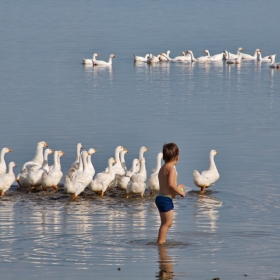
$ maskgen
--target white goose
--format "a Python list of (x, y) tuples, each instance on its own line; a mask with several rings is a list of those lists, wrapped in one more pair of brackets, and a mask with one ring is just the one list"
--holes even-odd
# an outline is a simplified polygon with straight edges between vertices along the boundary
[(8, 172), (0, 175), (0, 189), (1, 193), (0, 196), (6, 195), (5, 194), (5, 192), (8, 191), (15, 180), (15, 175), (13, 171), (13, 167), (16, 167), (16, 164), (14, 162), (10, 162), (8, 166)]
[(147, 62), (148, 64), (152, 64), (157, 63), (160, 61), (160, 55), (156, 56), (155, 56), (151, 54), (148, 56)]
[(73, 169), (77, 170), (79, 165), (80, 157), (81, 149), (83, 148), (81, 143), (77, 143), (76, 150), (76, 158), (75, 162), (73, 162), (70, 168), (70, 170)]
[(261, 50), (260, 49), (256, 49), (253, 56), (248, 54), (241, 53), (242, 55), (242, 59), (249, 60), (256, 60), (257, 58), (257, 52)]
[(154, 191), (158, 192), (159, 190), (159, 183), (158, 174), (161, 167), (161, 160), (163, 156), (163, 153), (158, 153), (157, 158), (157, 163), (156, 167), (154, 171), (151, 175), (148, 183), (148, 187), (150, 191), (150, 195), (152, 195), (153, 190)]
[(159, 57), (160, 61), (169, 61), (170, 57), (169, 56), (171, 52), (172, 51), (168, 50), (167, 53), (160, 53), (160, 59)]
[(209, 55), (207, 56), (210, 57), (210, 61), (222, 61), (224, 58), (224, 53), (222, 53), (211, 56), (209, 51), (207, 50), (205, 50), (205, 53)]
[(66, 154), (62, 151), (55, 151), (54, 154), (54, 164), (53, 169), (48, 172), (43, 173), (42, 178), (42, 184), (43, 190), (45, 190), (49, 188), (53, 188), (55, 192), (58, 188), (58, 184), (59, 184), (62, 178), (63, 174), (61, 170), (60, 161), (60, 157)]
[(271, 65), (270, 63), (269, 67), (272, 68), (280, 69), (280, 62), (275, 62), (275, 59), (276, 55), (273, 55), (269, 56), (269, 57), (271, 61)]
[(134, 62), (147, 62), (147, 61), (149, 54), (146, 54), (145, 57), (137, 56), (134, 54)]
[(240, 64), (242, 59), (242, 53), (239, 53), (238, 57), (236, 58), (231, 58), (226, 60), (226, 63), (229, 64)]
[[(60, 149), (58, 152), (57, 163), (57, 167), (58, 165), (59, 169), (61, 169), (60, 157), (66, 154), (62, 151)], [(53, 170), (54, 168), (54, 164), (50, 166), (49, 167), (49, 172)]]
[(83, 57), (82, 61), (83, 59), (83, 64), (86, 65), (91, 65), (91, 67), (96, 59), (95, 57), (98, 57), (100, 55), (96, 53), (94, 53), (92, 59), (84, 59)]
[(196, 58), (197, 62), (209, 62), (210, 60), (210, 54), (208, 50), (204, 50), (203, 52), (207, 55), (205, 56), (203, 56)]
[[(183, 55), (179, 56), (178, 56), (174, 58), (170, 58), (168, 54), (168, 57), (165, 53), (161, 53), (160, 56), (160, 60), (163, 61), (179, 62), (189, 61), (191, 60), (191, 56), (189, 55), (185, 55), (185, 53), (184, 52), (180, 53)], [(165, 60), (162, 59), (164, 56)]]
[(43, 149), (44, 147), (48, 147), (48, 145), (46, 142), (42, 141), (37, 144), (36, 152), (34, 157), (33, 160), (26, 162), (23, 166), (21, 171), (17, 176), (16, 180), (21, 188), (27, 188), (29, 187), (29, 183), (27, 179), (27, 167), (29, 167), (36, 166), (38, 170), (42, 165), (43, 163)]
[(102, 172), (97, 174), (95, 178), (91, 181), (89, 186), (92, 191), (95, 192), (101, 192), (101, 196), (104, 196), (104, 194), (107, 189), (114, 179), (115, 177), (115, 173), (113, 169), (113, 163), (117, 163), (115, 159), (111, 157), (108, 161), (108, 173), (106, 173)]
[[(148, 151), (149, 149), (147, 147), (143, 146), (139, 149), (139, 161), (140, 163), (140, 160), (144, 157), (144, 153)], [(138, 164), (136, 167), (136, 172), (139, 172), (140, 168), (140, 165)], [(128, 171), (133, 171), (133, 165), (132, 168)]]
[(136, 174), (132, 176), (127, 186), (126, 193), (126, 197), (129, 198), (129, 194), (133, 193), (134, 194), (140, 194), (141, 198), (145, 197), (144, 196), (144, 191), (145, 193), (147, 174), (145, 164), (145, 158), (142, 158), (140, 161), (140, 171)]
[(197, 187), (201, 188), (201, 192), (199, 193), (203, 194), (205, 189), (213, 185), (219, 178), (220, 177), (214, 161), (214, 156), (218, 154), (219, 153), (215, 150), (211, 150), (210, 153), (210, 165), (208, 170), (202, 172), (201, 174), (196, 170), (193, 171), (193, 177), (194, 183)]
[[(123, 151), (127, 151), (127, 149), (122, 146), (117, 146), (115, 150), (115, 164), (113, 166), (113, 170), (115, 174), (117, 174), (124, 175), (125, 173), (125, 169), (124, 169), (120, 160), (120, 153)], [(109, 170), (109, 169), (108, 166), (105, 170), (106, 174)]]
[(48, 159), (48, 155), (54, 153), (54, 151), (50, 149), (46, 149), (44, 152), (44, 160), (41, 168), (38, 169), (37, 166), (34, 166), (28, 167), (27, 179), (31, 189), (33, 189), (42, 185), (42, 177), (44, 173), (48, 173), (49, 172)]
[(113, 54), (112, 53), (109, 57), (109, 58), (108, 62), (103, 61), (99, 60), (95, 60), (93, 63), (94, 66), (108, 66), (112, 65), (112, 58), (113, 58), (117, 57)]
[(237, 50), (237, 54), (234, 54), (227, 51), (223, 51), (227, 53), (227, 57), (224, 59), (233, 59), (236, 58), (234, 59), (238, 58), (239, 54), (240, 56), (241, 51), (243, 51), (245, 50), (241, 47), (240, 46)]
[(4, 157), (6, 153), (12, 152), (12, 150), (6, 147), (2, 148), (0, 156), (0, 174), (5, 174), (7, 170), (6, 163)]
[(83, 171), (78, 170), (78, 171), (74, 173), (71, 179), (70, 179), (69, 175), (65, 176), (64, 187), (67, 193), (74, 193), (73, 199), (79, 198), (78, 197), (78, 195), (83, 192), (85, 188), (89, 185), (92, 179), (92, 170), (90, 170), (87, 160), (88, 155), (89, 155), (87, 151), (84, 151), (81, 153), (82, 163), (79, 164), (84, 166), (83, 167)]
[[(261, 51), (260, 49), (257, 53), (257, 61), (271, 62), (271, 59), (269, 57), (271, 56), (268, 56), (262, 57)], [(276, 54), (273, 55), (276, 57)]]
[(190, 59), (191, 62), (195, 62), (198, 60), (196, 59), (195, 59), (192, 51), (191, 50), (187, 50), (186, 53), (187, 55), (188, 53), (191, 57), (191, 61)]
[(97, 151), (96, 149), (92, 148), (91, 147), (88, 151), (88, 155), (87, 159), (88, 167), (92, 175), (92, 177), (94, 176), (95, 172), (94, 166), (93, 165), (91, 159), (92, 154), (96, 153)]
[(132, 171), (127, 171), (125, 175), (121, 176), (122, 175), (116, 174), (115, 176), (117, 183), (118, 188), (122, 190), (126, 190), (128, 182), (130, 181), (131, 175), (132, 177), (135, 173), (136, 175), (136, 169), (139, 163), (139, 161), (138, 159), (134, 159), (132, 163)]

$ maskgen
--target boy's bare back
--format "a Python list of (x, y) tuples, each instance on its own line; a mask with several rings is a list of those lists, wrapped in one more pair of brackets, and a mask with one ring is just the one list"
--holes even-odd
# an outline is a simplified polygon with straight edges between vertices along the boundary
[(159, 190), (160, 194), (166, 195), (170, 195), (173, 199), (175, 196), (177, 192), (178, 194), (177, 187), (177, 176), (176, 171), (174, 167), (174, 163), (173, 161), (171, 162), (165, 163), (161, 168), (158, 175), (160, 188)]

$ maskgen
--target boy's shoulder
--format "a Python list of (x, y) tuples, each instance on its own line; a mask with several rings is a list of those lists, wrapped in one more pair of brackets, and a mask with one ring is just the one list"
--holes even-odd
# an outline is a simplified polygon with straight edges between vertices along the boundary
[(168, 162), (169, 163), (165, 163), (161, 168), (161, 170), (169, 172), (173, 170), (174, 170), (174, 166)]

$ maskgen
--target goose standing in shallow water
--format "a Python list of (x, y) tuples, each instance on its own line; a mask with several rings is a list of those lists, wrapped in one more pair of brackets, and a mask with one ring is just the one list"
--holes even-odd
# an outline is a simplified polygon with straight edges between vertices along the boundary
[(270, 61), (271, 59), (271, 64), (268, 66), (271, 68), (275, 68), (280, 69), (280, 62), (275, 62), (275, 59), (276, 55), (272, 55), (270, 56), (269, 57)]
[(96, 53), (94, 53), (92, 59), (84, 59), (83, 57), (82, 61), (83, 59), (83, 64), (85, 65), (89, 65), (93, 66), (93, 64), (96, 59), (95, 57), (98, 57), (100, 55)]
[(95, 178), (91, 181), (89, 186), (92, 192), (101, 192), (101, 196), (104, 196), (105, 191), (106, 191), (109, 186), (113, 181), (115, 177), (115, 173), (113, 169), (113, 163), (116, 163), (116, 160), (113, 158), (109, 158), (108, 163), (108, 172), (106, 173), (102, 172), (97, 174)]
[[(140, 160), (144, 157), (144, 153), (148, 151), (149, 149), (147, 147), (143, 146), (139, 149), (139, 161), (140, 163)], [(136, 167), (136, 172), (139, 172), (140, 168), (140, 165), (138, 164)], [(133, 169), (133, 165), (132, 168), (128, 171), (131, 171), (132, 173)]]
[(33, 160), (26, 162), (23, 166), (20, 173), (17, 176), (16, 180), (18, 183), (20, 188), (27, 188), (29, 187), (29, 183), (27, 179), (27, 168), (29, 167), (36, 166), (37, 169), (41, 168), (43, 163), (43, 149), (44, 147), (48, 147), (48, 145), (46, 142), (42, 141), (37, 144), (36, 152), (34, 157)]
[(42, 178), (44, 173), (48, 173), (49, 172), (48, 159), (48, 155), (54, 153), (54, 151), (50, 149), (46, 149), (44, 152), (44, 160), (41, 168), (38, 169), (37, 166), (34, 166), (28, 167), (27, 178), (28, 182), (30, 186), (30, 190), (31, 190), (42, 185)]
[(45, 190), (49, 188), (53, 188), (55, 193), (58, 188), (58, 185), (60, 182), (62, 178), (63, 174), (61, 170), (60, 161), (60, 157), (66, 154), (62, 151), (55, 151), (54, 154), (54, 165), (52, 169), (48, 172), (43, 173), (42, 178), (42, 184), (43, 190)]
[(10, 162), (8, 166), (8, 172), (0, 175), (0, 196), (6, 195), (5, 194), (5, 192), (8, 191), (11, 186), (15, 180), (15, 175), (13, 171), (13, 167), (16, 167), (16, 164), (14, 162)]
[(81, 149), (83, 148), (81, 143), (78, 143), (76, 147), (76, 158), (75, 162), (73, 162), (70, 168), (70, 169), (74, 168), (73, 169), (77, 170), (79, 165), (80, 157)]
[(129, 198), (129, 194), (140, 194), (141, 198), (145, 197), (144, 196), (144, 191), (145, 193), (147, 174), (145, 164), (145, 158), (142, 158), (140, 161), (140, 171), (136, 174), (132, 176), (127, 186), (126, 193), (126, 197)]
[(100, 60), (95, 60), (93, 63), (94, 66), (108, 66), (112, 65), (112, 58), (113, 58), (117, 57), (113, 54), (112, 53), (109, 57), (109, 58), (108, 62), (107, 62)]
[(90, 171), (88, 172), (91, 172), (92, 176), (93, 177), (95, 173), (95, 170), (91, 160), (92, 153), (93, 154), (97, 152), (97, 150), (93, 148), (90, 148), (88, 151), (87, 164), (88, 162), (88, 168)]
[(115, 177), (117, 184), (118, 188), (122, 190), (126, 190), (128, 182), (130, 181), (131, 176), (135, 175), (136, 173), (136, 169), (139, 163), (139, 161), (138, 159), (134, 159), (132, 163), (132, 171), (127, 171), (125, 175), (122, 176), (118, 174), (115, 175)]
[(88, 155), (89, 155), (87, 151), (83, 151), (81, 154), (82, 161), (80, 163), (79, 170), (75, 172), (71, 179), (67, 174), (65, 177), (64, 184), (64, 188), (67, 193), (74, 194), (73, 199), (79, 198), (78, 197), (78, 195), (83, 192), (85, 188), (89, 185), (92, 179), (92, 170), (90, 170), (87, 159)]
[(193, 171), (193, 177), (194, 183), (197, 187), (201, 188), (201, 192), (199, 193), (203, 194), (205, 189), (213, 185), (219, 178), (220, 177), (214, 161), (214, 156), (218, 154), (219, 153), (215, 150), (211, 150), (210, 153), (209, 158), (210, 156), (210, 165), (208, 170), (202, 172), (201, 174), (196, 170)]
[(158, 153), (157, 158), (157, 163), (156, 167), (154, 171), (151, 175), (148, 183), (148, 187), (150, 191), (150, 194), (151, 196), (153, 191), (158, 192), (159, 190), (159, 183), (158, 174), (161, 167), (161, 160), (163, 156), (163, 153)]
[(2, 148), (0, 156), (0, 174), (5, 174), (7, 170), (6, 163), (4, 157), (6, 153), (12, 152), (12, 150), (6, 147)]

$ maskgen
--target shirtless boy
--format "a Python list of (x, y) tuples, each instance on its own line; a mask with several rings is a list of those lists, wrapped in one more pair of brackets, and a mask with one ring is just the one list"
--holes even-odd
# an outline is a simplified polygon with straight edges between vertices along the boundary
[(182, 185), (177, 186), (177, 173), (175, 167), (178, 161), (179, 157), (179, 150), (178, 146), (174, 143), (168, 143), (163, 146), (163, 159), (165, 163), (161, 168), (158, 175), (160, 188), (158, 196), (156, 198), (155, 202), (157, 206), (160, 213), (161, 223), (159, 230), (157, 243), (162, 244), (166, 242), (166, 236), (168, 229), (172, 226), (173, 220), (173, 210), (174, 208), (172, 199), (178, 194), (182, 197), (185, 197), (186, 193), (185, 192)]

